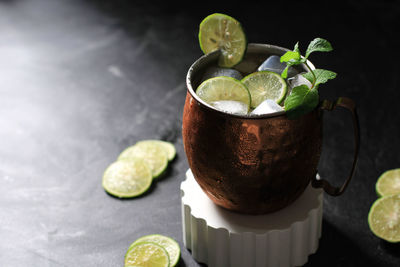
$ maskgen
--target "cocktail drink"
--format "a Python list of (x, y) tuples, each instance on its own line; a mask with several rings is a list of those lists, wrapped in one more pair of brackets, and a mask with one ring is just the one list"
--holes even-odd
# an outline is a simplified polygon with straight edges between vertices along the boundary
[[(315, 187), (321, 187), (330, 195), (340, 195), (353, 175), (358, 151), (358, 122), (353, 102), (347, 98), (340, 98), (334, 104), (326, 101), (320, 103), (316, 91), (318, 86), (315, 74), (322, 76), (307, 59), (296, 55), (296, 46), (293, 52), (295, 56), (285, 64), (281, 62), (282, 56), (287, 56), (288, 49), (266, 44), (248, 44), (243, 50), (232, 36), (241, 36), (236, 31), (235, 22), (229, 22), (230, 17), (214, 13), (222, 21), (209, 24), (217, 31), (209, 30), (209, 43), (218, 42), (224, 46), (201, 57), (190, 67), (187, 77), (187, 94), (183, 117), (183, 142), (189, 165), (198, 184), (214, 203), (227, 209), (242, 213), (257, 214), (269, 213), (285, 207), (297, 199), (310, 183)], [(318, 179), (317, 168), (321, 152), (322, 138), (322, 120), (323, 110), (331, 110), (337, 106), (341, 106), (351, 111), (355, 127), (356, 146), (353, 166), (350, 174), (341, 188), (332, 187), (327, 181)], [(200, 34), (200, 43), (207, 39), (207, 30)], [(219, 40), (217, 36), (227, 36), (229, 42)], [(236, 63), (236, 52), (244, 54)], [(230, 50), (236, 44), (235, 51)], [(217, 30), (222, 28), (222, 33)]]

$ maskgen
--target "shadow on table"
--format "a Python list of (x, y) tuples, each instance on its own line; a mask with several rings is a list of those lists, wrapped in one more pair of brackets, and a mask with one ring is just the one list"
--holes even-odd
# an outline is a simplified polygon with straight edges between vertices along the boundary
[(393, 256), (394, 257), (398, 258), (400, 262), (400, 243), (392, 243), (382, 240), (380, 240), (380, 247), (387, 253)]
[[(186, 264), (182, 258), (181, 258), (177, 266), (178, 267), (188, 267), (190, 266)], [(207, 265), (202, 263), (197, 263), (196, 261), (196, 266), (203, 267), (207, 267)]]
[(316, 266), (322, 266), (326, 267), (333, 266), (382, 266), (367, 254), (360, 250), (352, 241), (326, 220), (323, 220), (322, 231), (322, 235), (320, 240), (319, 247), (316, 254), (311, 255), (308, 262), (305, 266), (309, 267)]

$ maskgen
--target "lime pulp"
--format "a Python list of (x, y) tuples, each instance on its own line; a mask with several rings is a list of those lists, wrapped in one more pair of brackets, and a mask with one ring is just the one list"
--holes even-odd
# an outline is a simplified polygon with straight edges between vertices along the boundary
[(379, 177), (377, 182), (376, 185), (376, 191), (379, 197), (380, 196), (386, 196), (396, 194), (400, 194), (400, 168), (397, 169), (389, 170), (385, 172)]
[(209, 79), (200, 84), (196, 91), (196, 93), (201, 99), (209, 104), (211, 104), (216, 101), (225, 100), (229, 100), (238, 101), (243, 103), (250, 107), (251, 103), (251, 97), (249, 91), (244, 84), (234, 78), (222, 76)]
[(134, 159), (142, 159), (150, 168), (153, 178), (159, 177), (166, 169), (168, 164), (167, 153), (164, 148), (157, 144), (153, 142), (139, 142), (134, 145), (124, 150), (118, 157), (118, 161)]
[(220, 50), (221, 54), (218, 61), (218, 65), (222, 67), (231, 67), (239, 63), (242, 59), (245, 53), (247, 46), (246, 36), (240, 23), (235, 19), (227, 15), (219, 13), (215, 13), (206, 17), (200, 24), (198, 37), (201, 50), (206, 54), (207, 54), (216, 50)]
[(135, 197), (140, 195), (147, 191), (150, 187), (152, 182), (152, 177), (151, 172), (147, 165), (142, 160), (138, 159), (131, 159), (133, 160), (120, 161), (114, 162), (108, 167), (104, 173), (102, 181), (102, 185), (105, 190), (110, 194), (122, 198), (126, 198)]
[(267, 99), (273, 100), (279, 104), (283, 101), (287, 91), (287, 86), (285, 81), (280, 75), (273, 72), (267, 71), (260, 71), (249, 74), (240, 81), (248, 88), (250, 93), (252, 101), (251, 106), (253, 108), (257, 107), (260, 103)]
[(144, 237), (139, 238), (133, 243), (132, 243), (128, 249), (128, 251), (138, 244), (144, 242), (152, 242), (157, 244), (163, 247), (167, 252), (169, 256), (170, 261), (170, 265), (171, 267), (176, 266), (179, 261), (180, 257), (180, 248), (177, 242), (171, 238), (163, 235), (155, 234), (151, 234), (153, 235), (142, 236)]
[(376, 200), (372, 206), (369, 212), (368, 219), (369, 226), (371, 230), (375, 235), (384, 240), (395, 243), (400, 241), (400, 194), (396, 194), (398, 195), (393, 195), (382, 197)]
[(125, 267), (131, 266), (166, 267), (170, 267), (169, 261), (169, 257), (167, 251), (161, 246), (157, 244), (150, 242), (143, 242), (137, 244), (128, 250), (125, 256)]
[(166, 152), (168, 161), (172, 161), (174, 159), (176, 155), (176, 151), (175, 146), (171, 143), (166, 141), (158, 140), (144, 140), (137, 142), (137, 144), (144, 143), (161, 146), (165, 151)]

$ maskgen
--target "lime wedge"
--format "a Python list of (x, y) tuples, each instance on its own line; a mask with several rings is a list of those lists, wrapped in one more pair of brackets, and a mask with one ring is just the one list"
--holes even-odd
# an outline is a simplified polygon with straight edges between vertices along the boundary
[(133, 160), (120, 161), (114, 162), (108, 167), (104, 173), (102, 181), (102, 186), (108, 193), (117, 197), (124, 198), (128, 198), (138, 196), (142, 194), (148, 190), (152, 182), (152, 177), (151, 172), (148, 166), (142, 160), (138, 159), (131, 159)]
[(166, 141), (158, 140), (143, 140), (138, 142), (137, 143), (137, 144), (142, 143), (148, 143), (152, 145), (157, 145), (162, 147), (165, 151), (166, 152), (168, 161), (172, 161), (175, 157), (176, 155), (176, 151), (175, 146), (171, 143)]
[(262, 102), (267, 99), (274, 100), (277, 104), (281, 103), (285, 96), (287, 91), (287, 86), (285, 81), (280, 75), (273, 72), (267, 71), (260, 71), (252, 73), (245, 77), (241, 80), (245, 85), (248, 89), (251, 95), (252, 103), (251, 107), (255, 108)]
[(149, 242), (143, 242), (135, 245), (128, 250), (125, 256), (125, 262), (124, 267), (132, 266), (155, 267), (170, 267), (169, 261), (169, 257), (167, 251), (161, 246), (157, 244)]
[(239, 22), (235, 19), (227, 15), (218, 13), (215, 13), (208, 16), (201, 22), (198, 36), (199, 38), (200, 47), (204, 54), (207, 54), (220, 48), (221, 54), (218, 60), (218, 65), (221, 67), (232, 67), (241, 61), (245, 53), (247, 46), (247, 42), (245, 34)]
[(206, 80), (197, 88), (196, 93), (201, 99), (210, 104), (213, 102), (223, 100), (229, 100), (238, 101), (244, 103), (250, 108), (251, 100), (250, 93), (244, 84), (239, 81), (235, 79), (230, 77), (221, 76)]
[(145, 142), (141, 143), (139, 142), (133, 146), (129, 147), (122, 152), (118, 157), (118, 161), (124, 160), (137, 159), (143, 159), (144, 162), (147, 163), (150, 168), (153, 178), (157, 178), (166, 170), (168, 163), (167, 154), (163, 147), (155, 143), (149, 142)]
[(379, 196), (384, 196), (396, 194), (400, 194), (400, 168), (398, 169), (389, 170), (383, 173), (379, 178), (376, 184), (376, 191)]
[(371, 230), (376, 236), (389, 242), (400, 242), (400, 194), (382, 197), (375, 201), (371, 208), (369, 212), (368, 219), (369, 226)]
[(135, 246), (140, 243), (145, 242), (150, 242), (155, 243), (163, 247), (167, 252), (169, 256), (170, 262), (170, 266), (172, 267), (176, 266), (179, 261), (180, 257), (180, 248), (177, 242), (173, 239), (169, 237), (157, 234), (154, 234), (150, 235), (144, 236), (138, 239), (133, 243), (132, 243), (128, 249), (128, 251)]

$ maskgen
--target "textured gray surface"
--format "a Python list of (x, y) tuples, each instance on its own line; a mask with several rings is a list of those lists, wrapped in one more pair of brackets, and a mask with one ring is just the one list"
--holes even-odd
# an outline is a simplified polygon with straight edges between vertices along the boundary
[[(190, 3), (181, 5), (134, 3), (127, 1), (95, 1), (7, 0), (0, 3), (0, 266), (122, 266), (124, 254), (130, 243), (144, 234), (159, 233), (175, 238), (183, 248), (181, 266), (198, 266), (182, 244), (179, 183), (183, 180), (187, 165), (181, 139), (181, 118), (185, 95), (185, 75), (190, 64), (201, 55), (197, 40), (198, 25), (202, 18), (215, 11), (228, 13), (243, 23), (250, 42), (264, 42), (289, 47), (299, 40), (302, 48), (314, 37), (320, 36), (332, 41), (335, 51), (329, 54), (311, 56), (314, 65), (338, 71), (338, 79), (326, 85), (321, 93), (323, 98), (352, 97), (359, 105), (362, 145), (357, 173), (345, 194), (339, 198), (325, 197), (323, 230), (319, 251), (311, 257), (308, 266), (399, 266), (400, 248), (378, 240), (369, 230), (367, 223), (368, 210), (375, 198), (374, 185), (378, 176), (387, 169), (400, 167), (399, 114), (396, 110), (400, 96), (397, 61), (388, 59), (386, 54), (400, 47), (395, 26), (400, 14), (398, 4), (393, 1), (374, 1), (367, 4), (350, 1), (344, 6), (331, 6), (328, 12), (322, 4), (310, 12), (318, 23), (294, 29), (288, 25), (302, 19), (299, 9), (304, 8), (297, 2), (284, 13), (272, 12), (267, 22), (259, 23), (267, 8), (250, 5), (228, 9), (223, 5), (215, 7), (192, 8)], [(148, 194), (134, 200), (121, 200), (108, 196), (101, 187), (101, 174), (124, 148), (139, 140), (148, 138), (164, 139), (174, 143), (178, 153), (165, 178), (157, 182)], [(326, 116), (324, 151), (320, 166), (320, 175), (339, 185), (350, 167), (352, 148), (351, 121), (345, 112), (336, 112)], [(269, 3), (268, 8), (278, 11), (282, 3)], [(273, 25), (272, 21), (281, 21), (280, 25)]]

